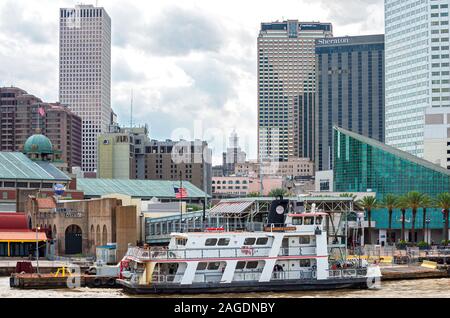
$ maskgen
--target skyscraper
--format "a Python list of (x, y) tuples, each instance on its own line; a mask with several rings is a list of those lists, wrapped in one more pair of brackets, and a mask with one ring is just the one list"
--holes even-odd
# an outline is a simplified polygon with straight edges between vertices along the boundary
[(289, 157), (313, 157), (312, 140), (304, 140), (305, 130), (312, 130), (315, 87), (315, 39), (332, 36), (332, 25), (328, 23), (305, 23), (294, 20), (289, 20), (282, 22), (262, 23), (258, 39), (258, 153), (260, 160), (287, 161)]
[(73, 8), (66, 8), (60, 9), (60, 57), (59, 92), (60, 102), (70, 106), (72, 110), (82, 118), (82, 170), (86, 172), (92, 172), (96, 170), (97, 162), (97, 136), (102, 133), (107, 132), (111, 119), (111, 20), (104, 8), (95, 7), (91, 5), (78, 5)]
[(223, 152), (222, 164), (223, 172), (224, 176), (228, 176), (235, 173), (235, 166), (241, 163), (245, 163), (246, 159), (246, 152), (242, 151), (239, 145), (239, 138), (236, 132), (234, 130), (229, 138), (229, 144), (226, 152)]
[(386, 143), (390, 145), (420, 157), (424, 157), (424, 137), (425, 111), (427, 107), (450, 107), (450, 80), (449, 17), (449, 0), (402, 0), (385, 0), (385, 43), (386, 67)]
[[(38, 132), (48, 137), (52, 144), (54, 152), (59, 154), (62, 161), (66, 163), (68, 168), (77, 167), (81, 166), (81, 130), (82, 120), (68, 108), (57, 103), (50, 103), (44, 102), (39, 98), (26, 92), (27, 91), (14, 87), (0, 87), (0, 151), (4, 151), (13, 152), (22, 151), (26, 140), (32, 135)], [(41, 108), (41, 114), (38, 112)]]
[(316, 81), (317, 89), (315, 115), (315, 154), (316, 171), (332, 170), (333, 138), (333, 124), (343, 128), (373, 139), (383, 142), (385, 137), (384, 132), (384, 39), (384, 35), (369, 35), (366, 36), (342, 37), (316, 40), (316, 56), (317, 62)]

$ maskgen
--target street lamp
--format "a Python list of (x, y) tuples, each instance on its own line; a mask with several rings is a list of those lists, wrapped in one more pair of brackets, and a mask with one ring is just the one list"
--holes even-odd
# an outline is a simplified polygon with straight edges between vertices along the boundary
[(36, 258), (37, 272), (38, 276), (40, 274), (39, 271), (39, 243), (38, 232), (40, 229), (40, 227), (36, 225)]

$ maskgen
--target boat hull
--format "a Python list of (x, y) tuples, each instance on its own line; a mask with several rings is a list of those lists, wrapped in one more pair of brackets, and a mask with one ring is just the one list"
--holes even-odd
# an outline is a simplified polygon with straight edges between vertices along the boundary
[(138, 295), (141, 294), (207, 294), (230, 293), (272, 292), (285, 291), (320, 291), (342, 289), (368, 289), (367, 278), (353, 278), (351, 279), (338, 279), (316, 280), (288, 280), (262, 283), (260, 282), (238, 282), (226, 284), (216, 283), (197, 283), (189, 285), (169, 284), (164, 284), (142, 285), (134, 284), (124, 280), (117, 280), (117, 283), (122, 287), (125, 292)]

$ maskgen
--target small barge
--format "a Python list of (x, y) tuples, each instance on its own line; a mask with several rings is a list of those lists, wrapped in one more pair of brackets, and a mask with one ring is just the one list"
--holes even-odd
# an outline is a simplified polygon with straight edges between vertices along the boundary
[(69, 288), (69, 289), (85, 287), (96, 288), (112, 288), (117, 287), (116, 283), (119, 273), (119, 266), (108, 266), (100, 264), (95, 264), (83, 273), (76, 273), (69, 268), (63, 267), (59, 268), (56, 273), (47, 273), (43, 274), (33, 273), (15, 273), (10, 276), (10, 288), (29, 289), (58, 289)]
[(120, 277), (117, 281), (126, 292), (134, 294), (161, 294), (165, 293), (180, 294), (250, 292), (324, 290), (351, 288), (371, 288), (381, 275), (379, 267), (355, 262), (347, 262), (345, 252), (340, 260), (328, 253), (336, 247), (346, 249), (346, 243), (331, 245), (326, 231), (330, 226), (329, 214), (315, 210), (315, 205), (309, 212), (299, 211), (295, 209), (289, 210), (292, 206), (289, 201), (279, 198), (271, 203), (267, 225), (260, 231), (226, 231), (222, 228), (206, 228), (201, 232), (172, 233), (168, 248), (154, 247), (148, 248), (130, 247), (126, 255), (120, 264)]

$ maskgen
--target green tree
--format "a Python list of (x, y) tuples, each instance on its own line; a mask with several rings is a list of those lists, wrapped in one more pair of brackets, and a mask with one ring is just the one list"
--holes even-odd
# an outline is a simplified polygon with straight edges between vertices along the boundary
[(392, 220), (393, 210), (396, 208), (398, 197), (392, 194), (387, 194), (380, 203), (380, 207), (386, 208), (388, 211), (388, 229), (387, 233), (388, 239), (388, 243), (392, 243), (391, 240), (392, 224)]
[(261, 197), (261, 194), (258, 192), (250, 192), (252, 193), (248, 193), (247, 196), (248, 197)]
[(411, 232), (411, 240), (414, 244), (416, 242), (415, 237), (415, 224), (417, 212), (417, 210), (423, 206), (423, 201), (424, 195), (421, 193), (417, 191), (412, 191), (408, 193), (407, 193), (405, 197), (406, 202), (408, 207), (412, 210)]
[(437, 207), (442, 209), (444, 213), (444, 231), (443, 236), (446, 241), (448, 240), (449, 222), (450, 199), (450, 193), (441, 193), (436, 197), (435, 202), (435, 203)]
[(368, 243), (371, 244), (371, 216), (372, 210), (378, 206), (376, 198), (372, 196), (366, 196), (361, 199), (362, 200), (357, 201), (359, 206), (361, 206), (366, 212), (367, 210), (368, 220)]
[(408, 207), (407, 200), (406, 202), (405, 196), (400, 196), (397, 200), (397, 202), (396, 207), (401, 210), (402, 218), (401, 240), (402, 241), (406, 241), (405, 238), (405, 225), (406, 211)]
[(289, 195), (289, 192), (287, 190), (280, 188), (276, 188), (278, 189), (273, 189), (268, 195), (268, 197), (275, 197), (282, 196), (284, 197)]

